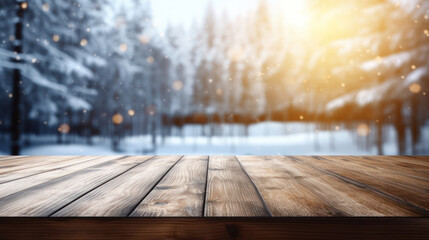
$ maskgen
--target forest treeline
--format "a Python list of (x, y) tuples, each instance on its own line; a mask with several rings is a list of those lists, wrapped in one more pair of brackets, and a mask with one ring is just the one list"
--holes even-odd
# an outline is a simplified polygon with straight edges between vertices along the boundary
[(189, 29), (174, 25), (163, 31), (152, 21), (149, 3), (139, 0), (121, 1), (105, 0), (77, 1), (55, 0), (1, 0), (0, 5), (0, 101), (0, 131), (15, 135), (15, 142), (20, 145), (19, 134), (57, 134), (60, 142), (64, 135), (76, 134), (84, 137), (103, 136), (111, 138), (115, 149), (123, 136), (149, 134), (155, 139), (157, 135), (169, 135), (172, 126), (181, 126), (191, 123), (203, 124), (232, 123), (249, 124), (264, 121), (309, 121), (335, 124), (339, 122), (365, 122), (376, 133), (378, 152), (383, 153), (383, 125), (394, 124), (397, 133), (399, 153), (404, 153), (406, 134), (410, 133), (413, 147), (420, 141), (421, 127), (428, 121), (429, 59), (429, 1), (381, 0), (307, 0), (308, 20), (305, 27), (289, 26), (271, 10), (267, 1), (261, 1), (257, 8), (241, 16), (231, 16), (225, 12), (217, 12), (209, 5), (202, 24), (195, 24)]

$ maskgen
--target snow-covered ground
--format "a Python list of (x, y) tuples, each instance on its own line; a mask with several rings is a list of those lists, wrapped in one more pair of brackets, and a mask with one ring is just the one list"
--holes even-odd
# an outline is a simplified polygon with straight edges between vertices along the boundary
[[(226, 125), (221, 128), (225, 136), (205, 137), (200, 134), (201, 130), (200, 126), (185, 126), (184, 131), (184, 137), (176, 136), (166, 138), (164, 142), (158, 136), (156, 152), (153, 151), (150, 136), (127, 137), (121, 141), (119, 152), (113, 152), (110, 140), (94, 138), (94, 145), (89, 145), (76, 140), (69, 144), (55, 144), (55, 136), (35, 137), (29, 138), (33, 144), (21, 150), (23, 155), (125, 155), (148, 154), (159, 154), (163, 155), (174, 154), (200, 155), (211, 154), (225, 155), (229, 154), (272, 155), (282, 154), (291, 155), (370, 155), (377, 154), (375, 144), (366, 144), (367, 138), (359, 136), (352, 131), (346, 130), (341, 126), (337, 131), (316, 131), (316, 125), (301, 123), (262, 123), (249, 126), (249, 137), (240, 136), (239, 132), (244, 130), (237, 126)], [(391, 155), (397, 154), (396, 143), (396, 137), (392, 127), (387, 127), (384, 145), (384, 154)], [(427, 155), (429, 143), (429, 127), (425, 127), (422, 133), (423, 138), (419, 148)]]

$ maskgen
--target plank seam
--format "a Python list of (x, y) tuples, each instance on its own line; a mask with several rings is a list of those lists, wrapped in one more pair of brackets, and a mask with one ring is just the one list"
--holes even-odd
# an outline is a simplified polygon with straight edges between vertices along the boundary
[(270, 217), (273, 217), (273, 215), (263, 197), (256, 185), (246, 171), (239, 160), (235, 154), (234, 156), (238, 163), (240, 167), (248, 178), (252, 184), (258, 195), (261, 200), (263, 205)]
[[(335, 207), (332, 203), (327, 200), (321, 195), (315, 191), (313, 190), (314, 189), (308, 186), (313, 184), (309, 183), (305, 183), (305, 182), (298, 179), (295, 181), (301, 186), (306, 189), (316, 197), (316, 199), (317, 199), (324, 203), (331, 208), (332, 208), (332, 215), (336, 217), (344, 217), (348, 216), (346, 215), (341, 211)], [(272, 158), (276, 161), (280, 161), (280, 164), (276, 163), (277, 166), (287, 170), (286, 168), (282, 163), (281, 159), (278, 159)], [(289, 160), (286, 156), (281, 156), (285, 159), (283, 160)]]
[(349, 184), (351, 184), (360, 188), (370, 190), (380, 195), (388, 198), (397, 202), (401, 204), (409, 207), (415, 210), (419, 213), (425, 216), (429, 216), (429, 211), (424, 208), (418, 206), (391, 195), (375, 188), (366, 184), (362, 183), (358, 181), (344, 176), (336, 173), (329, 170), (320, 168), (312, 165), (297, 158), (292, 156), (286, 156), (305, 165), (317, 170), (321, 172), (337, 178)]
[[(92, 167), (97, 166), (104, 163), (102, 163), (98, 163), (93, 165), (77, 170), (62, 176), (58, 176), (54, 178), (44, 182), (38, 184), (21, 190), (17, 192), (11, 193), (0, 198), (1, 199), (5, 198), (17, 193), (22, 192), (27, 190), (56, 180), (78, 172)], [(126, 156), (122, 157), (117, 156), (119, 157), (117, 158), (111, 159), (104, 162), (105, 163), (110, 161), (122, 159), (127, 157)], [(83, 163), (85, 163), (89, 161), (95, 160), (99, 158), (105, 157), (106, 156), (103, 156), (99, 157), (82, 162)], [(18, 180), (19, 180), (27, 177), (23, 177), (13, 180), (12, 181), (12, 182)], [(81, 164), (79, 163), (75, 164), (66, 166), (69, 167), (74, 165)], [(8, 182), (4, 182), (4, 184), (8, 183), (11, 181), (6, 181)], [(38, 174), (34, 174), (34, 175), (27, 176), (30, 177)], [(62, 168), (58, 168), (56, 169), (52, 169), (55, 170), (60, 169)], [(47, 172), (42, 172), (45, 173), (50, 171), (45, 171)], [(0, 183), (0, 185), (3, 184), (3, 183)]]
[[(58, 170), (64, 168), (73, 166), (85, 163), (104, 157), (105, 156), (101, 156), (99, 157), (95, 157), (82, 162), (72, 164), (63, 166), (64, 167), (59, 167), (44, 171), (37, 173), (32, 174), (27, 176), (20, 177), (12, 180), (8, 180), (3, 182), (0, 182), (0, 184), (3, 184), (18, 180), (37, 175), (53, 171)], [(72, 160), (74, 159), (70, 159), (68, 160)], [(112, 160), (114, 160), (113, 158)], [(109, 161), (108, 159), (107, 161)]]
[[(415, 171), (421, 173), (427, 173), (427, 171), (420, 169), (415, 169), (421, 167), (422, 167), (422, 165), (411, 162), (406, 161), (406, 160), (401, 158), (401, 159), (398, 160), (405, 160), (405, 162), (403, 161), (400, 162), (408, 164), (415, 166), (417, 168), (410, 168), (410, 170)], [(365, 156), (358, 156), (364, 159), (366, 159), (370, 161), (374, 161), (377, 160), (384, 164), (385, 163), (387, 159), (379, 158), (372, 159), (372, 158)], [(376, 156), (379, 157), (389, 157), (387, 156)]]
[(8, 161), (20, 159), (32, 157), (33, 156), (22, 156), (16, 157), (6, 156), (5, 158), (1, 159), (0, 158), (0, 163), (5, 162), (3, 161)]
[(144, 200), (156, 187), (174, 167), (175, 166), (185, 157), (183, 156), (181, 156), (165, 173), (162, 177), (159, 178), (159, 179), (147, 193), (139, 200), (135, 206), (133, 206), (128, 214), (126, 214), (126, 217), (129, 217), (137, 208)]
[[(375, 175), (369, 175), (368, 173), (364, 173), (360, 171), (352, 170), (354, 169), (349, 169), (345, 167), (342, 168), (348, 171), (353, 172), (354, 172), (358, 174), (361, 174), (373, 177), (381, 181), (394, 185), (398, 185), (408, 190), (412, 191), (416, 191), (420, 192), (427, 193), (427, 191), (409, 185), (405, 185), (399, 182), (395, 182), (390, 180), (383, 177), (379, 177)], [(327, 161), (334, 164), (336, 164), (338, 163), (328, 158), (324, 158), (319, 156), (317, 158), (318, 160)], [(392, 172), (392, 170), (385, 169), (388, 171)], [(341, 160), (340, 156), (338, 159)]]
[[(381, 165), (383, 166), (376, 166), (373, 168), (379, 171), (388, 171), (393, 173), (399, 175), (406, 177), (412, 178), (419, 181), (425, 181), (428, 179), (417, 176), (402, 172), (401, 169), (397, 169), (391, 168), (386, 167), (386, 164)], [(368, 164), (372, 164), (371, 162), (367, 164), (362, 163), (363, 162), (358, 162), (361, 160), (365, 160), (375, 162), (369, 158), (365, 157), (354, 156), (350, 156), (351, 159), (356, 159), (356, 164), (359, 164), (368, 167), (374, 167)], [(339, 157), (338, 159), (347, 161), (346, 157)], [(408, 188), (410, 186), (404, 186)], [(392, 165), (389, 166), (392, 167)]]
[(209, 169), (210, 157), (212, 156), (208, 156), (207, 159), (206, 177), (205, 182), (205, 188), (203, 201), (202, 212), (202, 217), (205, 217), (206, 215), (206, 208), (207, 196), (208, 180)]
[[(30, 169), (44, 166), (57, 164), (59, 161), (58, 162), (54, 161), (55, 162), (50, 162), (44, 163), (40, 165), (31, 166), (27, 168), (17, 169), (9, 171), (3, 172), (0, 174), (7, 174), (12, 173), (26, 169)], [(47, 156), (50, 157), (64, 157), (66, 158), (62, 160), (64, 161), (67, 161), (76, 159), (80, 157), (81, 156)], [(36, 157), (40, 157), (38, 156), (33, 156)]]
[[(49, 214), (48, 217), (50, 217), (60, 211), (74, 202), (81, 198), (87, 194), (103, 185), (112, 180), (122, 175), (136, 167), (151, 159), (155, 158), (155, 156), (150, 157), (152, 158), (147, 159), (142, 162), (137, 164), (126, 170), (112, 177), (98, 185), (92, 188), (79, 196), (73, 200), (69, 202), (63, 206)], [(126, 158), (130, 157), (129, 156), (125, 156), (117, 159), (112, 159), (114, 160), (118, 160)]]

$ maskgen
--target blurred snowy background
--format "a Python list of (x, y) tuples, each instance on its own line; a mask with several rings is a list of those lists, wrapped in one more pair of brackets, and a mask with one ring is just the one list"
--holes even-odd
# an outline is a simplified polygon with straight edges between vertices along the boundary
[(75, 0), (1, 0), (0, 5), (0, 154), (55, 155), (148, 154), (429, 154), (429, 1), (423, 0), (212, 0)]

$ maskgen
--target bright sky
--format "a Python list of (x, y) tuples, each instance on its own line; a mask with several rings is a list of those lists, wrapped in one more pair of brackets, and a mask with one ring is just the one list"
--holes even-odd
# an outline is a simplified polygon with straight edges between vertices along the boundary
[[(191, 26), (193, 21), (200, 23), (203, 19), (208, 5), (210, 1), (217, 14), (222, 14), (224, 10), (233, 18), (243, 14), (249, 10), (256, 8), (260, 0), (149, 0), (151, 4), (154, 23), (155, 22), (161, 29), (165, 29), (168, 24), (170, 23), (174, 25), (182, 25), (187, 28)], [(305, 15), (303, 12), (305, 9), (305, 0), (266, 0), (273, 10), (280, 12), (284, 17), (286, 22), (299, 26), (305, 23)]]

